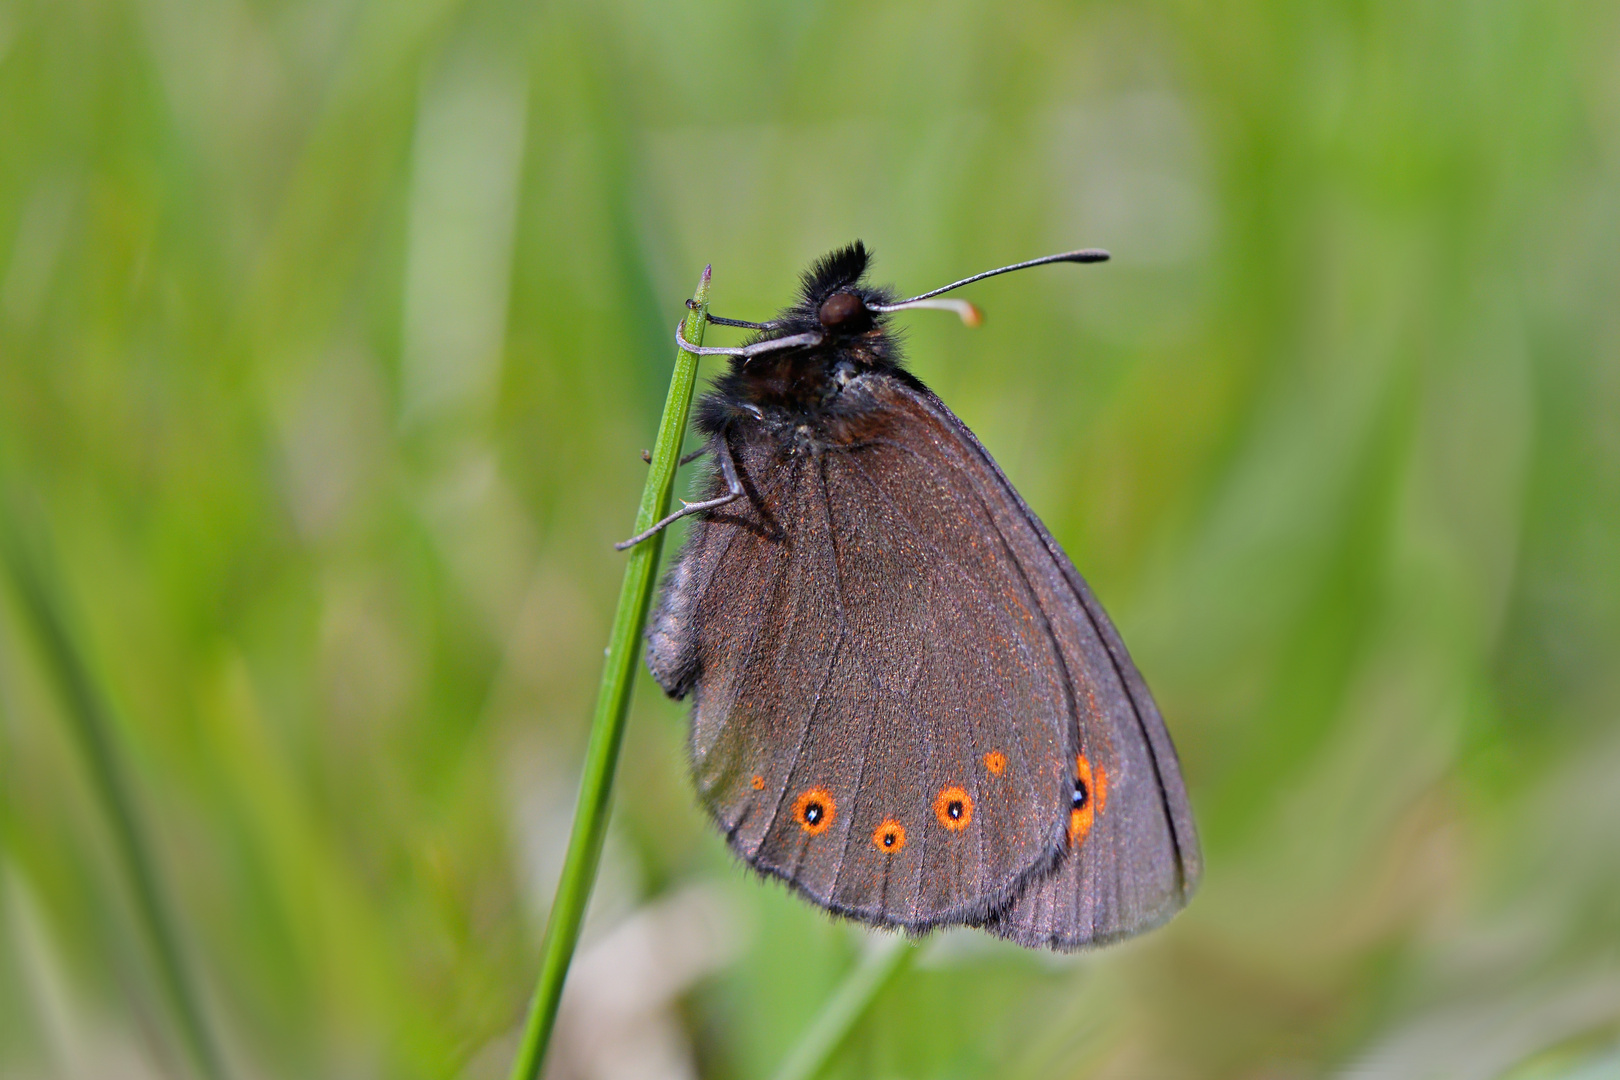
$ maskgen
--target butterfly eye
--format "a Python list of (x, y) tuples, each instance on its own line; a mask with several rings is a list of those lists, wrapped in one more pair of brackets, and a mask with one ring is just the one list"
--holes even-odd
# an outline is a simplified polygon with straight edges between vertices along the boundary
[(865, 306), (861, 298), (851, 292), (838, 292), (822, 303), (818, 312), (818, 320), (823, 327), (830, 329), (842, 327), (852, 322), (865, 312)]

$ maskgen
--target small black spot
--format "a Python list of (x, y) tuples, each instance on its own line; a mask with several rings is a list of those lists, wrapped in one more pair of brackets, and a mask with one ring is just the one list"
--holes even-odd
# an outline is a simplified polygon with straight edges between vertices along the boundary
[(824, 813), (824, 809), (820, 803), (812, 801), (807, 804), (804, 810), (804, 819), (808, 824), (813, 825), (817, 824), (822, 820)]
[(896, 841), (896, 835), (892, 832), (884, 834), (883, 841), (884, 847), (892, 847)]
[(1080, 810), (1084, 808), (1089, 799), (1087, 790), (1083, 780), (1077, 778), (1076, 780), (1072, 797), (1072, 810)]
[(947, 815), (953, 820), (958, 820), (962, 817), (964, 809), (962, 801), (954, 800), (947, 805)]

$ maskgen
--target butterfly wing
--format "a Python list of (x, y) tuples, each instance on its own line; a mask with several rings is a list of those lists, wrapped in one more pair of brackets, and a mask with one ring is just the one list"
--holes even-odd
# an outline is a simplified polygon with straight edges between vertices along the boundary
[(988, 918), (1049, 870), (1062, 851), (1083, 710), (1083, 681), (1067, 668), (1078, 652), (1061, 644), (1074, 634), (1051, 625), (1054, 617), (1073, 621), (1073, 592), (1052, 567), (1042, 535), (1015, 503), (996, 493), (997, 477), (905, 381), (869, 374), (847, 419), (810, 445), (733, 429), (726, 437), (749, 496), (697, 524), (669, 579), (649, 636), (649, 665), (668, 693), (694, 695), (691, 750), (699, 795), (736, 852), (760, 871), (786, 880), (816, 903), (863, 921), (915, 929)]
[(1116, 678), (1101, 678), (1093, 690), (1098, 724), (1081, 726), (1081, 749), (1076, 762), (1081, 805), (1071, 810), (1066, 849), (1053, 871), (1024, 890), (1010, 906), (982, 923), (986, 930), (1028, 946), (1070, 949), (1104, 944), (1141, 933), (1165, 922), (1187, 903), (1202, 874), (1201, 854), (1175, 752), (1153, 700), (1108, 618), (1076, 574), (1074, 589), (1102, 635)]
[(1080, 712), (1075, 778), (1084, 795), (1069, 809), (1065, 851), (1052, 874), (1032, 883), (1010, 906), (982, 923), (987, 930), (1025, 945), (1065, 949), (1102, 944), (1141, 933), (1165, 922), (1189, 900), (1202, 874), (1201, 851), (1176, 752), (1157, 706), (1117, 631), (1079, 573), (968, 428), (930, 392), (922, 391), (925, 406), (954, 430), (962, 446), (970, 448), (1041, 538), (1047, 559), (1032, 558), (1035, 574), (1055, 569), (1071, 594), (1055, 624), (1073, 633), (1061, 636), (1070, 669), (1083, 677), (1079, 689), (1087, 707)]

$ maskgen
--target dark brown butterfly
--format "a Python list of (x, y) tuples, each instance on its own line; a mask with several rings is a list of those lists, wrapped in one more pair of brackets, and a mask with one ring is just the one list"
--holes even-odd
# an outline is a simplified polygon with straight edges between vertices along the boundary
[(624, 546), (688, 514), (701, 515), (668, 578), (649, 633), (649, 668), (671, 697), (693, 696), (690, 750), (699, 796), (737, 855), (835, 914), (916, 932), (947, 924), (973, 924), (1027, 945), (1068, 948), (1114, 940), (1160, 924), (1186, 903), (1201, 873), (1201, 857), (1176, 755), (1155, 704), (1112, 625), (1068, 559), (967, 427), (901, 364), (888, 316), (905, 308), (947, 307), (976, 322), (971, 304), (933, 298), (972, 280), (1043, 263), (1101, 261), (1106, 252), (1077, 251), (994, 270), (904, 301), (862, 282), (869, 255), (860, 242), (822, 258), (804, 276), (799, 301), (768, 323), (709, 320), (759, 331), (750, 345), (688, 350), (732, 356), (730, 370), (702, 402), (696, 419), (716, 467), (707, 494)]

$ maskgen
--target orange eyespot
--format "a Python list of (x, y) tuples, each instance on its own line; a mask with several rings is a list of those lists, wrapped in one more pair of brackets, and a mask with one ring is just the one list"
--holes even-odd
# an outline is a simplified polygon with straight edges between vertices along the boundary
[(906, 831), (902, 825), (892, 819), (886, 819), (877, 827), (872, 836), (873, 846), (886, 854), (892, 854), (897, 853), (904, 848), (906, 841)]
[(973, 800), (962, 787), (951, 786), (940, 791), (934, 803), (934, 811), (940, 824), (949, 831), (958, 832), (967, 828), (973, 817)]
[(793, 812), (794, 818), (800, 825), (804, 832), (812, 836), (819, 835), (829, 827), (835, 817), (836, 807), (834, 799), (826, 789), (818, 787), (807, 790), (799, 796), (794, 805)]
[(1068, 831), (1069, 843), (1073, 846), (1083, 842), (1094, 824), (1096, 814), (1104, 808), (1106, 802), (1107, 782), (1106, 770), (1099, 766), (1094, 770), (1084, 754), (1077, 756), (1076, 773)]
[(1005, 769), (1008, 760), (1002, 752), (993, 750), (985, 755), (983, 760), (986, 768), (993, 776), (1001, 776)]
[(756, 791), (764, 790), (764, 780), (762, 776), (755, 774), (751, 780), (751, 787)]

